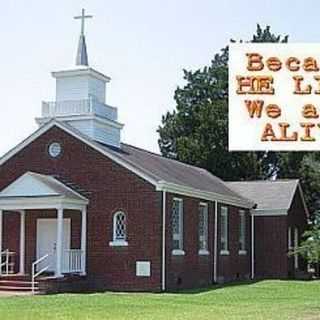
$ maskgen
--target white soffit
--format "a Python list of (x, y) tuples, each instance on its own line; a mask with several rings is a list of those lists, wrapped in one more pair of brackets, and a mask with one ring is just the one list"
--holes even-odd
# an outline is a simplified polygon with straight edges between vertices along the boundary
[(20, 177), (3, 190), (0, 194), (0, 197), (33, 197), (38, 196), (36, 197), (43, 196), (59, 196), (60, 194), (56, 192), (53, 188), (51, 188), (46, 184), (38, 179), (31, 173), (28, 172)]

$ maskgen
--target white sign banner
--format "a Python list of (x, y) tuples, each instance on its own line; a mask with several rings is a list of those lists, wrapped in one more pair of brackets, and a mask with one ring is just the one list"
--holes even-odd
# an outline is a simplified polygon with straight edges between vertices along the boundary
[(271, 43), (267, 44), (242, 43), (238, 44), (231, 44), (229, 50), (229, 151), (307, 151), (320, 150), (320, 44), (285, 44)]

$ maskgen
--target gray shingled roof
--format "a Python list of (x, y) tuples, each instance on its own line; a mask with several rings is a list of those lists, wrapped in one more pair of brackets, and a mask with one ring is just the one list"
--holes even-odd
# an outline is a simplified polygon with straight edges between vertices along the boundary
[(238, 199), (248, 201), (248, 198), (240, 195), (227, 186), (225, 182), (219, 178), (213, 175), (204, 169), (197, 167), (185, 164), (181, 162), (163, 157), (159, 155), (133, 146), (121, 143), (121, 149), (119, 149), (100, 144), (102, 148), (106, 149), (109, 152), (136, 167), (145, 171), (152, 178), (157, 181), (163, 181), (181, 185), (204, 191), (211, 192)]
[(233, 190), (222, 180), (201, 168), (185, 164), (181, 162), (163, 157), (160, 155), (135, 147), (125, 144), (121, 144), (121, 148), (117, 148), (105, 145), (92, 139), (69, 124), (52, 119), (26, 139), (19, 145), (0, 158), (0, 162), (5, 162), (26, 144), (33, 140), (41, 131), (49, 129), (56, 126), (88, 144), (108, 157), (122, 165), (127, 166), (131, 171), (135, 172), (143, 178), (161, 187), (165, 184), (171, 184), (173, 189), (179, 190), (184, 188), (191, 192), (201, 195), (220, 198), (220, 201), (226, 200), (236, 204), (252, 207), (254, 205), (254, 201), (248, 199), (248, 197), (239, 194)]
[(299, 180), (277, 180), (273, 181), (263, 180), (258, 181), (251, 181), (245, 182), (241, 181), (237, 182), (227, 182), (227, 185), (231, 188), (236, 192), (253, 200), (257, 205), (257, 209), (264, 209), (268, 210), (279, 209), (289, 209), (291, 205), (294, 195), (299, 183)]

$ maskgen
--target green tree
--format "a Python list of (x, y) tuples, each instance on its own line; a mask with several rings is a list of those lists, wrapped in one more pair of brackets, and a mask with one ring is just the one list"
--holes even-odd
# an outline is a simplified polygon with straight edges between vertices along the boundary
[[(163, 116), (161, 125), (158, 130), (160, 136), (159, 141), (160, 150), (164, 156), (202, 167), (207, 169), (225, 180), (250, 179), (256, 179), (267, 178), (275, 174), (277, 170), (278, 158), (276, 153), (252, 152), (228, 152), (228, 47), (222, 49), (220, 54), (216, 54), (210, 65), (195, 71), (184, 70), (184, 78), (187, 83), (183, 88), (178, 87), (175, 92), (176, 110)], [(283, 37), (273, 34), (268, 26), (264, 30), (258, 25), (257, 30), (251, 41), (256, 42), (287, 42), (288, 36)]]
[[(159, 145), (161, 152), (164, 156), (202, 167), (225, 180), (242, 180), (267, 179), (271, 177), (286, 178), (300, 178), (308, 206), (312, 212), (320, 207), (317, 201), (320, 197), (320, 180), (314, 168), (320, 168), (320, 157), (304, 152), (228, 152), (228, 46), (215, 55), (210, 65), (195, 71), (184, 70), (185, 87), (177, 87), (174, 97), (176, 102), (175, 110), (164, 115), (158, 130), (159, 136)], [(284, 43), (288, 42), (288, 36), (282, 37), (271, 32), (270, 27), (262, 28), (257, 24), (257, 29), (250, 42), (280, 42)]]
[(320, 214), (317, 213), (313, 222), (309, 230), (305, 231), (303, 235), (303, 240), (298, 248), (295, 249), (290, 252), (289, 255), (293, 255), (297, 254), (303, 257), (310, 264), (316, 266), (316, 272), (317, 276), (320, 276)]

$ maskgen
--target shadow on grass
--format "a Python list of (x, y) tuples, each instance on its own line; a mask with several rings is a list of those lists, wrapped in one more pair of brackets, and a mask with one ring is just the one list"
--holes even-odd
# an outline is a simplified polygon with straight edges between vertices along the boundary
[(245, 281), (242, 281), (232, 282), (221, 284), (217, 284), (206, 287), (190, 289), (171, 290), (165, 293), (172, 294), (198, 294), (203, 293), (210, 292), (221, 289), (232, 287), (238, 287), (246, 285), (246, 286), (254, 284), (262, 281), (264, 280), (249, 280)]

